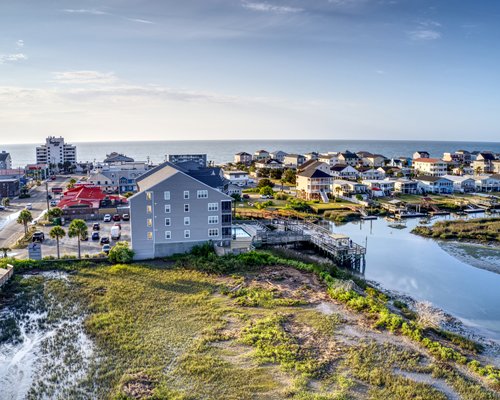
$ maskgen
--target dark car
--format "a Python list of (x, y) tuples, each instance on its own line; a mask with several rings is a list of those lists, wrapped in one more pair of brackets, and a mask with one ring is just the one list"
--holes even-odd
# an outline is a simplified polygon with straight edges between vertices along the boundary
[(81, 241), (88, 241), (89, 239), (89, 237), (87, 233), (86, 235), (81, 237)]
[(130, 215), (128, 214), (123, 214), (122, 219), (124, 221), (129, 221), (130, 219)]
[(91, 238), (93, 239), (91, 240), (99, 240), (100, 238), (99, 232), (95, 231), (92, 234)]
[(248, 199), (251, 197), (247, 194), (243, 194), (242, 197), (244, 199)]
[(102, 252), (106, 254), (110, 254), (109, 253), (111, 249), (111, 246), (108, 244), (106, 244), (102, 246)]
[(100, 229), (100, 224), (98, 223), (94, 223), (92, 229), (95, 231), (99, 231)]
[(110, 242), (110, 241), (109, 237), (103, 237), (100, 239), (100, 243), (103, 244), (109, 244)]
[(37, 232), (33, 233), (32, 240), (34, 242), (38, 242), (42, 243), (44, 240), (44, 233), (40, 231), (35, 231)]
[(120, 214), (114, 214), (112, 218), (114, 222), (115, 221), (120, 221), (121, 219), (121, 218)]

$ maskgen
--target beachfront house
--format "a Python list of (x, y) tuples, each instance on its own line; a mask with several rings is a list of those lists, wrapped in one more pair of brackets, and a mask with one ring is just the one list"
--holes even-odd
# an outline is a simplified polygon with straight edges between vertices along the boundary
[(283, 163), (284, 163), (285, 157), (286, 157), (288, 153), (285, 152), (280, 150), (275, 150), (277, 151), (270, 152), (269, 155), (270, 158), (275, 159)]
[(413, 160), (421, 158), (430, 158), (430, 156), (429, 152), (425, 151), (417, 151), (413, 153), (412, 158)]
[(339, 179), (345, 179), (356, 180), (359, 176), (359, 172), (353, 167), (349, 165), (342, 164), (338, 164), (330, 168), (330, 174), (336, 178)]
[(318, 165), (319, 166), (310, 166), (307, 168), (298, 172), (296, 178), (296, 189), (297, 197), (306, 200), (321, 200), (326, 203), (329, 201), (328, 194), (331, 193), (331, 186), (334, 178), (329, 174), (325, 172), (323, 168), (316, 168), (322, 166)]
[(228, 180), (231, 184), (240, 186), (244, 186), (248, 185), (249, 181), (249, 176), (248, 172), (236, 170), (236, 171), (232, 170), (228, 170), (223, 172), (224, 178)]
[(368, 192), (371, 193), (371, 197), (375, 197), (390, 196), (395, 190), (395, 181), (386, 179), (387, 180), (376, 180), (366, 179), (361, 182), (368, 188)]
[(342, 152), (338, 154), (338, 159), (339, 163), (351, 166), (353, 166), (353, 167), (357, 165), (360, 159), (359, 158), (356, 154), (347, 150), (344, 152)]
[(455, 192), (462, 193), (472, 192), (475, 191), (475, 187), (476, 183), (475, 179), (471, 176), (467, 176), (465, 175), (461, 176), (453, 175), (444, 175), (443, 178), (450, 179), (453, 183), (453, 188)]
[(368, 187), (366, 184), (353, 181), (334, 179), (332, 183), (331, 191), (334, 195), (346, 197), (351, 198), (360, 195), (364, 198), (368, 191)]
[(378, 169), (367, 167), (358, 167), (359, 175), (362, 180), (378, 180), (383, 179), (387, 176), (386, 175), (385, 171), (382, 169)]
[(339, 153), (333, 152), (329, 152), (331, 153), (324, 154), (320, 154), (317, 159), (321, 162), (325, 163), (332, 167), (339, 163)]
[(239, 164), (250, 165), (253, 159), (252, 155), (246, 152), (239, 152), (234, 155), (234, 159), (233, 160), (235, 164)]
[(257, 170), (262, 169), (267, 169), (276, 170), (283, 169), (283, 163), (277, 160), (268, 158), (267, 159), (263, 159), (255, 163), (255, 167)]
[(474, 177), (476, 185), (476, 190), (482, 192), (495, 192), (500, 191), (500, 174), (493, 174), (491, 175), (480, 175)]
[(253, 159), (254, 160), (258, 161), (270, 158), (270, 154), (268, 151), (264, 150), (258, 150), (254, 152)]
[(417, 175), (426, 175), (436, 177), (442, 176), (447, 174), (447, 168), (448, 164), (440, 159), (434, 158), (418, 158), (413, 160), (413, 169)]
[(419, 192), (423, 194), (431, 193), (438, 194), (452, 194), (454, 189), (452, 181), (441, 176), (429, 176), (425, 175), (423, 176), (418, 176), (414, 179), (417, 181)]
[(175, 164), (165, 162), (142, 176), (137, 182), (139, 192), (129, 199), (131, 219), (131, 243), (137, 260), (169, 256), (174, 254), (187, 252), (197, 245), (209, 242), (213, 242), (222, 247), (230, 246), (232, 236), (231, 231), (232, 215), (232, 198), (228, 195), (215, 188), (204, 183), (178, 168)]
[(418, 192), (418, 183), (417, 181), (405, 178), (399, 178), (395, 180), (394, 181), (394, 191), (398, 193), (405, 194), (417, 194)]
[(295, 169), (299, 166), (306, 162), (306, 160), (304, 156), (299, 154), (289, 154), (284, 157), (284, 161), (283, 162), (285, 167), (288, 168)]
[(493, 173), (493, 163), (496, 159), (494, 154), (490, 152), (483, 152), (478, 154), (476, 158), (471, 165), (475, 173), (479, 175), (485, 173)]

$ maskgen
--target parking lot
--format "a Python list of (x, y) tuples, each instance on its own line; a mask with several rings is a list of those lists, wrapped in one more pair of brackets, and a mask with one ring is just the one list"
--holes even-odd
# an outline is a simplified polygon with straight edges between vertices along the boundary
[[(92, 255), (100, 253), (103, 245), (99, 242), (101, 238), (106, 237), (110, 240), (109, 244), (112, 246), (117, 242), (111, 239), (111, 229), (115, 223), (114, 221), (104, 223), (102, 219), (98, 221), (87, 221), (89, 239), (86, 241), (81, 241), (81, 252), (82, 258), (86, 254)], [(45, 238), (42, 244), (42, 256), (57, 256), (57, 251), (56, 240), (50, 238), (49, 233), (52, 226), (43, 227), (38, 225), (39, 230), (44, 232)], [(76, 255), (78, 251), (78, 247), (77, 238), (70, 238), (66, 235), (64, 238), (60, 239), (60, 252), (61, 256), (66, 255)], [(117, 241), (125, 241), (130, 242), (130, 221), (120, 221), (121, 227), (121, 238)], [(93, 227), (94, 223), (99, 223), (100, 228), (99, 233), (99, 240), (92, 240)], [(63, 227), (67, 235), (69, 225), (67, 222)]]

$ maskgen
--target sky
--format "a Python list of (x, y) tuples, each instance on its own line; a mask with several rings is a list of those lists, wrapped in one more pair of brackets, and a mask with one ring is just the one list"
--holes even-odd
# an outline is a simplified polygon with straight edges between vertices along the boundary
[(239, 139), (360, 139), (500, 141), (500, 1), (494, 0), (86, 0), (0, 0), (0, 143), (40, 143), (49, 135), (64, 136), (68, 141)]

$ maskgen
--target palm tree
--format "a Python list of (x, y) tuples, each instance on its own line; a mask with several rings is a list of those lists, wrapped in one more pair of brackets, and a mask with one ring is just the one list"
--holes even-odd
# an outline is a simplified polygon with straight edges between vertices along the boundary
[(67, 186), (67, 189), (70, 189), (74, 187), (77, 181), (75, 180), (77, 179), (71, 178)]
[(68, 230), (68, 235), (70, 238), (77, 237), (78, 239), (78, 258), (81, 258), (81, 243), (80, 243), (82, 239), (87, 237), (88, 233), (88, 229), (87, 225), (85, 221), (80, 219), (74, 219), (70, 224)]
[(25, 225), (24, 226), (25, 235), (27, 234), (28, 230), (28, 223), (32, 222), (33, 221), (33, 217), (30, 211), (25, 209), (21, 211), (17, 219), (17, 223)]
[(11, 249), (7, 247), (2, 247), (1, 249), (0, 247), (0, 252), (4, 253), (3, 254), (3, 257), (6, 258), (7, 258), (7, 253), (11, 251)]
[(55, 226), (49, 231), (49, 235), (52, 239), (56, 239), (57, 251), (57, 257), (59, 260), (60, 256), (59, 239), (64, 237), (66, 234), (65, 230), (61, 227), (59, 226)]
[(48, 220), (53, 220), (53, 219), (61, 217), (63, 215), (63, 211), (61, 208), (55, 207), (50, 209), (49, 209), (46, 215), (47, 215)]

